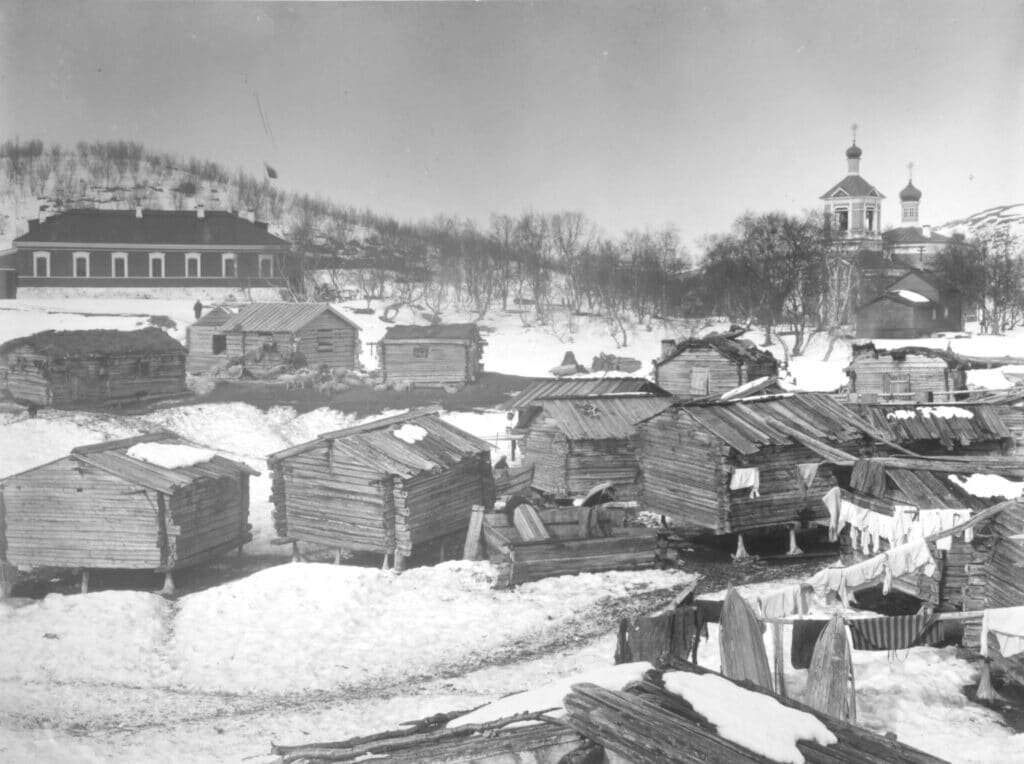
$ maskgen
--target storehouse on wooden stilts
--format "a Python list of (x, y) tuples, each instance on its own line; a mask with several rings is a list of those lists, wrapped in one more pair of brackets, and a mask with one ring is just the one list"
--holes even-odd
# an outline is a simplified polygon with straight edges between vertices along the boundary
[(670, 339), (662, 341), (662, 357), (654, 361), (654, 379), (659, 386), (670, 393), (683, 399), (702, 398), (711, 395), (719, 395), (758, 378), (778, 376), (780, 366), (772, 354), (759, 348), (752, 341), (740, 338), (741, 331), (727, 334), (713, 334), (700, 338), (690, 338), (677, 343)]
[(239, 363), (250, 369), (267, 369), (283, 365), (353, 369), (358, 365), (359, 351), (359, 326), (327, 303), (280, 303), (255, 303), (244, 307), (235, 315), (228, 317), (217, 330), (208, 334), (204, 328), (198, 332), (195, 346), (190, 345), (191, 365), (198, 368)]
[(267, 460), (273, 474), (274, 523), (280, 536), (336, 548), (393, 555), (397, 567), (420, 545), (457, 534), (461, 545), (474, 504), (490, 507), (495, 497), (489, 444), (441, 420), (435, 410), (420, 410), (321, 435), (315, 440), (270, 455)]
[(858, 452), (869, 450), (886, 436), (843, 405), (822, 393), (802, 393), (702, 404), (677, 404), (639, 423), (637, 441), (639, 463), (643, 475), (641, 503), (647, 510), (672, 518), (685, 526), (703, 528), (719, 533), (740, 533), (749, 529), (811, 522), (828, 518), (821, 497), (836, 484), (834, 465), (852, 466)]
[(671, 398), (640, 393), (628, 394), (538, 399), (521, 411), (517, 427), (525, 433), (522, 440), (523, 462), (534, 467), (533, 487), (555, 497), (582, 496), (598, 483), (611, 482), (620, 498), (636, 497), (639, 467), (632, 438), (635, 434), (637, 422), (672, 406)]
[(476, 324), (399, 325), (390, 327), (378, 345), (380, 366), (385, 382), (405, 381), (421, 386), (462, 385), (476, 381), (483, 369), (482, 356), (483, 348), (487, 343), (482, 339)]
[(67, 456), (0, 481), (0, 550), (10, 563), (21, 567), (102, 568), (170, 571), (206, 562), (248, 542), (249, 476), (260, 474), (248, 466), (196, 447), (171, 432), (161, 432), (76, 448)]
[(40, 406), (126, 402), (185, 394), (186, 349), (157, 327), (133, 331), (97, 330), (47, 331), (9, 341), (0, 346), (0, 380), (15, 400)]

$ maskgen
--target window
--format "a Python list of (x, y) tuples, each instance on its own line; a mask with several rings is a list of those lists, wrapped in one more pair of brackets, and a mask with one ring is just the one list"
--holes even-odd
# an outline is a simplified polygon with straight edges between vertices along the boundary
[(883, 373), (882, 380), (883, 394), (890, 395), (905, 395), (911, 393), (910, 372), (892, 372), (890, 373)]
[(114, 277), (119, 278), (123, 278), (127, 277), (127, 253), (121, 252), (112, 253), (112, 267), (111, 272)]
[(186, 277), (191, 278), (197, 278), (201, 276), (200, 257), (200, 253), (186, 253)]
[(225, 354), (227, 349), (226, 335), (218, 334), (212, 335), (212, 353), (215, 355)]
[(318, 329), (316, 332), (316, 348), (317, 352), (333, 352), (333, 330), (329, 329)]
[(35, 252), (33, 259), (34, 266), (33, 273), (34, 277), (48, 277), (50, 274), (50, 252)]
[(909, 221), (917, 220), (918, 216), (918, 208), (916, 204), (906, 204), (904, 218)]
[(138, 362), (138, 377), (142, 378), (151, 377), (151, 364), (149, 359), (140, 359)]
[(874, 227), (875, 211), (872, 209), (868, 209), (866, 212), (866, 229), (869, 233), (874, 231)]
[(149, 276), (152, 278), (162, 278), (164, 275), (164, 253), (150, 253), (149, 258)]
[(89, 252), (73, 252), (74, 274), (75, 278), (85, 278), (89, 276)]
[(237, 262), (236, 255), (232, 253), (224, 253), (222, 256), (222, 274), (224, 278), (237, 278)]
[(706, 367), (695, 367), (691, 369), (690, 384), (690, 393), (694, 395), (704, 396), (709, 394), (709, 369)]
[(273, 255), (259, 255), (259, 277), (265, 279), (273, 278)]
[(429, 354), (429, 346), (425, 345), (414, 345), (413, 348), (413, 358), (428, 358)]
[(838, 209), (836, 212), (836, 220), (837, 230), (844, 232), (849, 231), (849, 213), (847, 209)]

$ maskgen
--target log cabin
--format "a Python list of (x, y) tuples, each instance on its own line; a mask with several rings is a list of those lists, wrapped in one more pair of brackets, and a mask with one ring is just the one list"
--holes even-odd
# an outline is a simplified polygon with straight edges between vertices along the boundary
[(741, 339), (738, 332), (726, 334), (713, 334), (700, 338), (690, 338), (678, 343), (670, 339), (662, 341), (662, 357), (654, 362), (654, 380), (659, 387), (684, 400), (702, 398), (712, 395), (720, 395), (758, 378), (778, 376), (779, 365), (772, 354), (759, 348), (749, 340)]
[(523, 433), (521, 444), (523, 464), (534, 466), (533, 488), (556, 497), (582, 496), (598, 483), (611, 482), (619, 498), (635, 498), (638, 489), (639, 465), (631, 438), (635, 435), (637, 422), (672, 405), (672, 398), (641, 393), (537, 399), (521, 411), (517, 429)]
[(441, 420), (435, 410), (421, 410), (323, 434), (314, 440), (267, 456), (271, 472), (275, 527), (280, 537), (352, 551), (376, 552), (392, 557), (396, 568), (418, 547), (457, 534), (465, 535), (473, 505), (492, 506), (495, 497), (489, 444)]
[(851, 402), (895, 401), (913, 402), (952, 401), (959, 392), (966, 390), (966, 371), (969, 364), (950, 352), (931, 349), (910, 347), (888, 350), (878, 350), (872, 342), (853, 346), (851, 364), (844, 370), (848, 379), (848, 397)]
[[(642, 476), (641, 504), (649, 511), (669, 517), (688, 528), (709, 530), (717, 534), (739, 533), (758, 528), (805, 525), (828, 517), (820, 498), (836, 484), (835, 466), (852, 466), (857, 454), (870, 451), (875, 444), (887, 436), (830, 396), (816, 392), (690, 404), (677, 403), (639, 423), (636, 446)], [(744, 553), (741, 536), (737, 553)]]
[(223, 306), (215, 306), (188, 327), (186, 335), (186, 346), (188, 350), (187, 371), (192, 374), (208, 372), (226, 362), (227, 357), (226, 353), (213, 353), (213, 336), (220, 333), (220, 327), (236, 313)]
[(75, 448), (65, 457), (4, 479), (0, 484), (0, 557), (21, 568), (47, 566), (78, 569), (130, 569), (169, 572), (206, 562), (248, 542), (249, 477), (260, 474), (246, 465), (196, 447), (167, 430), (140, 436)]
[(184, 347), (159, 328), (151, 327), (133, 331), (98, 330), (46, 331), (0, 344), (0, 377), (12, 398), (20, 402), (40, 406), (60, 406), (133, 402), (183, 394), (187, 392), (185, 378), (187, 353)]
[(963, 330), (962, 300), (958, 291), (944, 287), (933, 275), (923, 271), (911, 270), (892, 283), (880, 294), (856, 309), (856, 336), (862, 338), (911, 338), (927, 336), (937, 332), (958, 332)]
[(230, 316), (213, 331), (207, 329), (201, 317), (195, 336), (195, 345), (190, 347), (190, 365), (194, 368), (211, 368), (218, 365), (237, 362), (249, 369), (267, 369), (283, 365), (352, 369), (357, 367), (360, 352), (359, 326), (327, 303), (279, 303), (255, 303), (245, 306), (236, 314)]
[(482, 339), (476, 324), (398, 325), (390, 327), (378, 344), (380, 366), (384, 382), (406, 381), (421, 386), (462, 385), (476, 381), (483, 369), (482, 358), (483, 348), (487, 343)]

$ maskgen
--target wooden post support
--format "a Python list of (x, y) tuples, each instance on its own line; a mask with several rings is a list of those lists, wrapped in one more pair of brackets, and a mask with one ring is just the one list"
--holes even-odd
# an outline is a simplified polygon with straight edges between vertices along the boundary
[(789, 549), (786, 555), (794, 556), (803, 554), (803, 550), (798, 547), (796, 537), (795, 526), (790, 526), (789, 531)]
[(81, 594), (87, 594), (89, 589), (89, 570), (84, 568), (81, 572)]
[(302, 557), (299, 551), (298, 542), (297, 540), (292, 540), (292, 562), (298, 562), (302, 561)]
[(407, 558), (407, 556), (401, 553), (396, 550), (393, 557), (394, 563), (393, 567), (396, 572), (401, 572), (405, 570), (405, 566)]
[(484, 509), (483, 505), (473, 505), (463, 551), (463, 560), (474, 560), (478, 559), (480, 548), (480, 542), (483, 529)]
[(785, 657), (783, 641), (784, 632), (783, 631), (784, 627), (782, 623), (771, 623), (773, 642), (775, 692), (783, 697), (789, 697), (786, 690), (784, 673), (785, 665)]
[(390, 566), (389, 563), (389, 553), (385, 552), (383, 556), (382, 564), (381, 569), (384, 570), (388, 570)]
[(446, 545), (443, 539), (439, 544), (438, 559), (438, 563), (443, 563), (446, 558)]
[(176, 591), (172, 570), (165, 571), (164, 584), (160, 592), (163, 596), (173, 596)]
[(342, 560), (342, 550), (340, 546), (335, 549), (334, 562), (335, 565), (340, 565)]
[(735, 554), (731, 555), (734, 561), (738, 561), (749, 558), (749, 556), (745, 548), (744, 541), (742, 533), (737, 533), (737, 546)]

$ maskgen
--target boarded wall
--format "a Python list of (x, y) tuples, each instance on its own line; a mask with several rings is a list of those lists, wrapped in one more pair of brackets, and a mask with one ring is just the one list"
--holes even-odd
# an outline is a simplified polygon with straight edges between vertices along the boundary
[(476, 375), (468, 344), (453, 341), (445, 342), (427, 339), (421, 342), (385, 340), (380, 342), (381, 354), (380, 362), (385, 381), (409, 381), (421, 386), (440, 386), (446, 384), (462, 384), (476, 380)]

